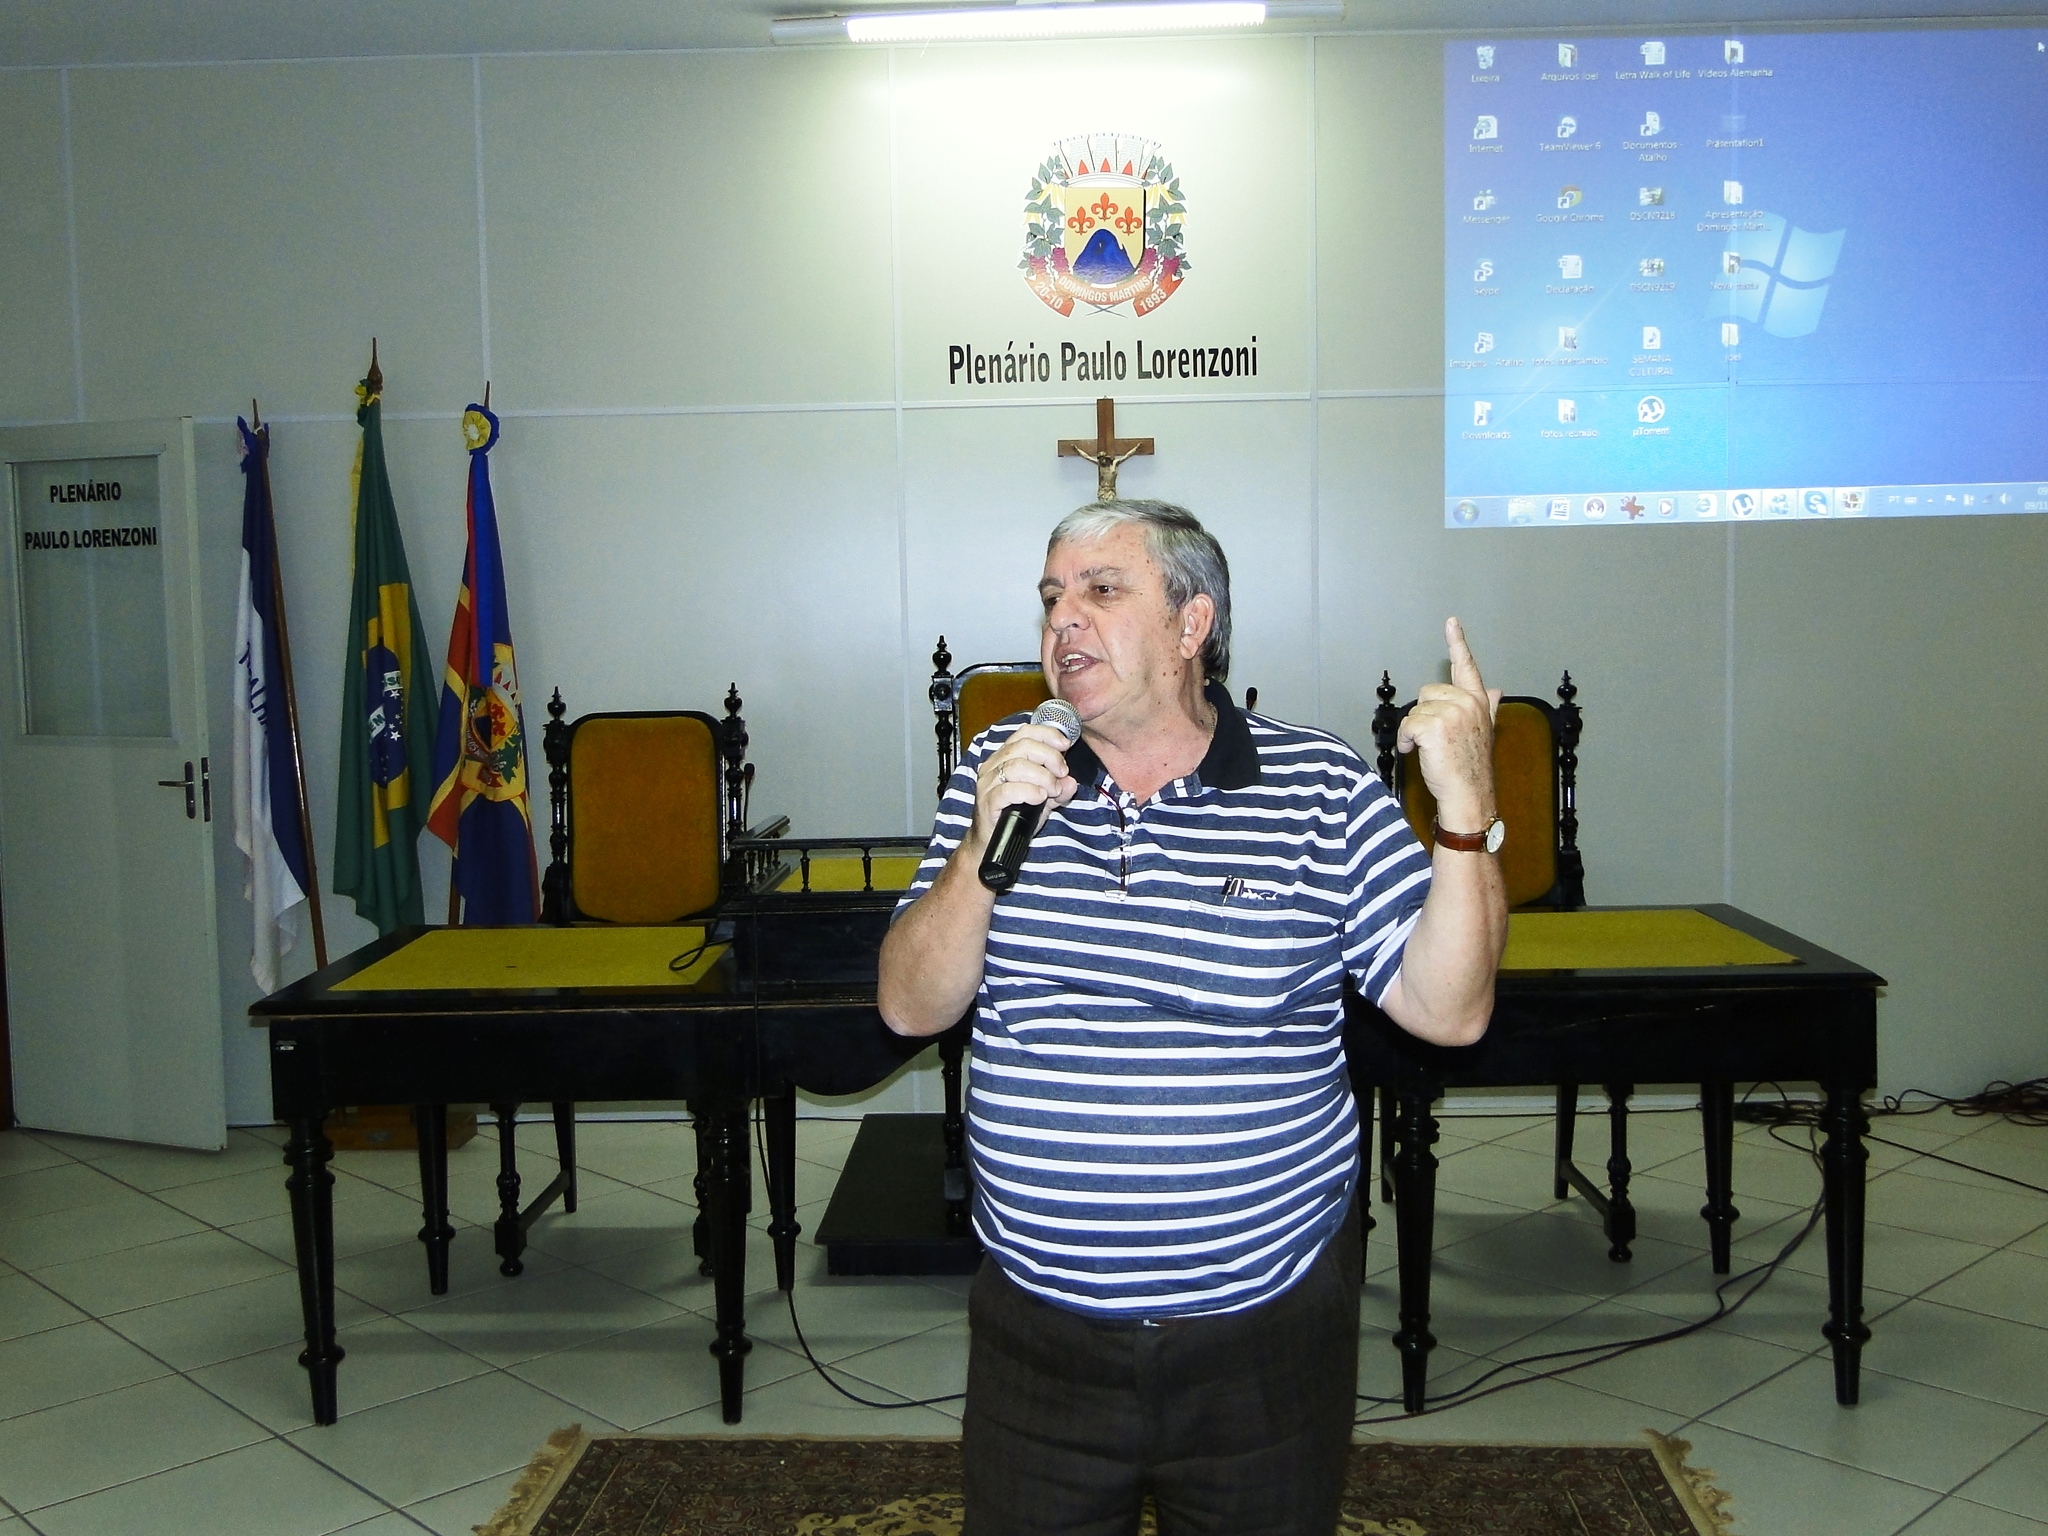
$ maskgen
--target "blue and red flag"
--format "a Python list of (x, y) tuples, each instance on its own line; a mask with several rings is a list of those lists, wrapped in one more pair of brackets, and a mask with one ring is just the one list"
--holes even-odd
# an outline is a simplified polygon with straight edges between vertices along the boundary
[(435, 785), (426, 827), (455, 851), (454, 881), (465, 903), (464, 922), (478, 924), (532, 923), (538, 916), (538, 885), (532, 836), (524, 727), (506, 599), (503, 565), (487, 457), (499, 438), (499, 419), (483, 405), (470, 404), (462, 420), (470, 457), (467, 506), (468, 548), (449, 641), (433, 763)]

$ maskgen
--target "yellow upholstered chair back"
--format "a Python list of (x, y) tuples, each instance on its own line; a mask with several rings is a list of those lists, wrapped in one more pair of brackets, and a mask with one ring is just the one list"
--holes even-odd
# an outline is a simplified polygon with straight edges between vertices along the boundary
[[(1522, 906), (1545, 898), (1557, 883), (1556, 743), (1549, 713), (1536, 703), (1510, 698), (1502, 701), (1495, 724), (1494, 765), (1498, 813), (1507, 833), (1499, 856), (1509, 905)], [(1410, 825), (1426, 848), (1433, 850), (1436, 802), (1410, 757), (1399, 768), (1401, 800)]]
[(969, 670), (959, 683), (957, 706), (959, 741), (963, 748), (991, 725), (1017, 712), (1033, 710), (1052, 695), (1041, 670), (1035, 664), (1027, 668), (995, 667)]
[(570, 734), (568, 812), (570, 887), (575, 912), (583, 918), (630, 924), (669, 923), (713, 907), (720, 896), (722, 799), (717, 732), (711, 717), (697, 713), (589, 715), (576, 722)]

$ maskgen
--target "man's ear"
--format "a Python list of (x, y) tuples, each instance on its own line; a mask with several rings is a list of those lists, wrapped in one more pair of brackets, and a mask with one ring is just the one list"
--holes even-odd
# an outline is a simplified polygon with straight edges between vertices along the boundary
[(1179, 613), (1180, 634), (1178, 650), (1185, 659), (1192, 659), (1200, 655), (1215, 622), (1215, 603), (1209, 595), (1198, 593), (1185, 603)]

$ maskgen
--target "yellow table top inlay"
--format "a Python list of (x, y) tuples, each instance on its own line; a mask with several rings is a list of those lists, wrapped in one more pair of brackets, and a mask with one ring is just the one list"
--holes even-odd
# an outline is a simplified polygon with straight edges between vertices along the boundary
[(687, 986), (702, 977), (727, 946), (713, 945), (680, 970), (671, 970), (671, 961), (698, 948), (706, 932), (701, 926), (587, 926), (567, 927), (435, 929), (334, 986), (334, 990), (415, 991), (609, 987)]
[(1720, 966), (1779, 965), (1796, 963), (1794, 957), (1692, 908), (1635, 910), (1511, 913), (1508, 940), (1501, 971), (1697, 968)]
[[(814, 892), (855, 892), (863, 890), (861, 858), (856, 853), (849, 855), (816, 855), (811, 860), (809, 889)], [(888, 855), (873, 857), (871, 863), (873, 889), (880, 891), (900, 891), (908, 889), (922, 859), (916, 856)], [(799, 892), (802, 888), (801, 870), (796, 870), (782, 889)]]

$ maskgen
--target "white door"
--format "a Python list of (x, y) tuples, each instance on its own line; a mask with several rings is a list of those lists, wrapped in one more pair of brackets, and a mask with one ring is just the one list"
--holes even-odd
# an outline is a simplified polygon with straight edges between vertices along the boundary
[(200, 1148), (226, 1144), (211, 820), (214, 799), (199, 650), (196, 497), (190, 420), (0, 431), (8, 548), (0, 563), (0, 899), (17, 1119), (27, 1127)]

